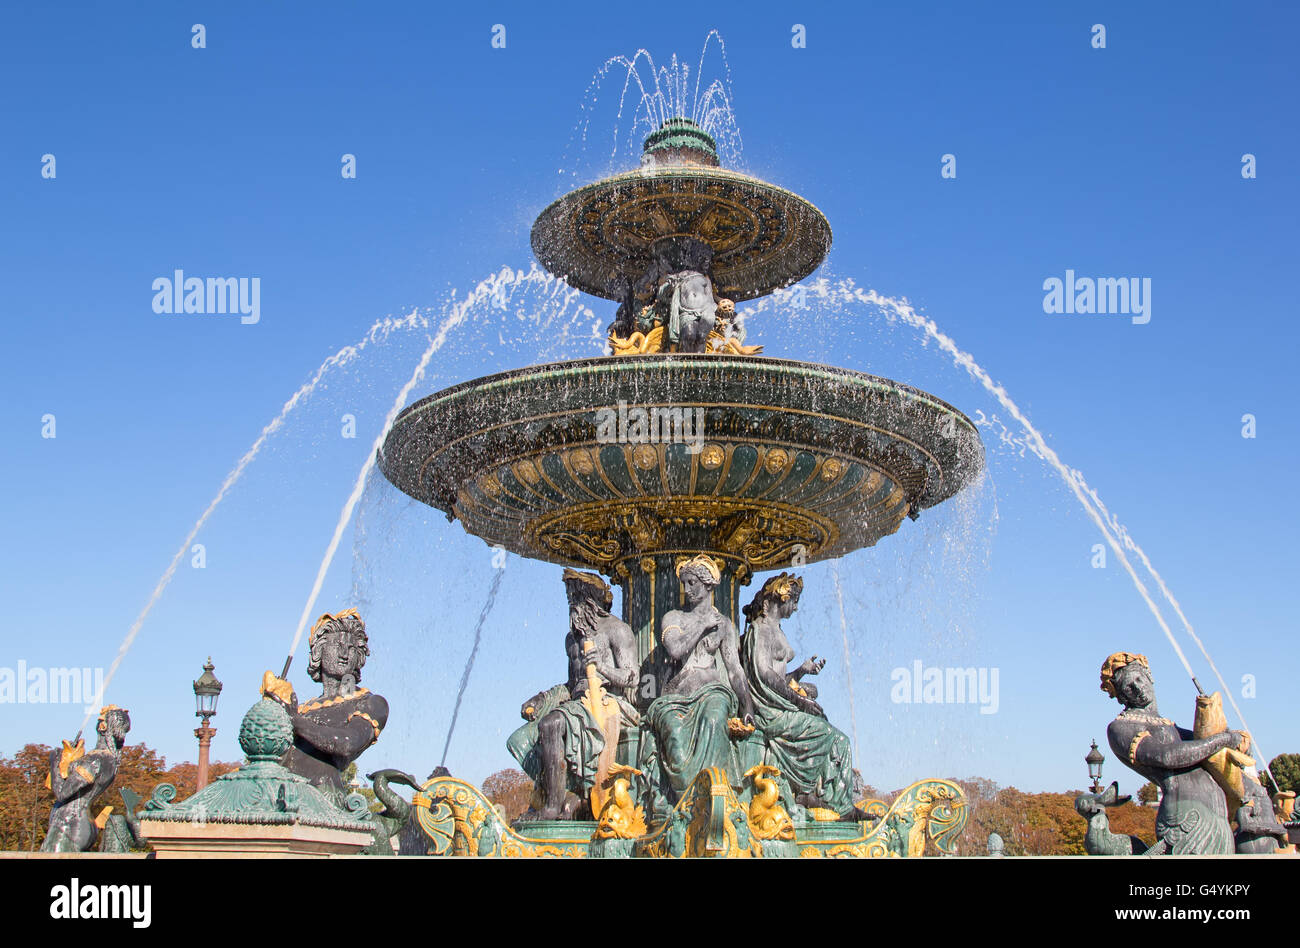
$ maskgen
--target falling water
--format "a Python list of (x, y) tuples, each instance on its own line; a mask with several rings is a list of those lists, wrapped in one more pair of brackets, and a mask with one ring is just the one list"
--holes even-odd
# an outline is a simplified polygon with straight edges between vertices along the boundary
[[(639, 158), (641, 139), (672, 117), (689, 117), (715, 139), (725, 164), (733, 168), (739, 162), (743, 144), (732, 106), (731, 74), (724, 41), (714, 29), (706, 35), (691, 85), (691, 66), (673, 54), (667, 65), (657, 65), (650, 51), (639, 49), (630, 58), (621, 55), (610, 58), (599, 68), (589, 84), (581, 109), (581, 115), (565, 153), (561, 173), (569, 172), (576, 183), (590, 170), (574, 167), (587, 142), (592, 116), (600, 101), (600, 94), (608, 77), (622, 71), (616, 114), (610, 123), (612, 144), (602, 173), (624, 171)], [(722, 74), (701, 87), (705, 71), (705, 61), (712, 45), (717, 47)], [(623, 134), (624, 114), (628, 107), (629, 91), (633, 97), (631, 123)]]
[[(337, 521), (335, 529), (302, 612), (288, 652), (290, 659), (296, 652), (344, 532), (361, 497), (380, 450), (394, 421), (405, 405), (411, 392), (423, 377), (431, 358), (446, 342), (452, 331), (460, 326), (475, 307), (484, 303), (500, 302), (503, 306), (506, 293), (523, 284), (564, 286), (552, 276), (533, 267), (526, 273), (505, 268), (483, 281), (463, 300), (454, 304), (422, 355), (410, 378), (399, 392), (365, 460)], [(564, 296), (566, 309), (577, 291), (571, 291)]]
[(861, 755), (858, 738), (857, 721), (852, 687), (853, 677), (851, 669), (848, 627), (844, 605), (842, 587), (838, 567), (832, 562), (831, 570), (840, 617), (847, 689), (850, 712), (850, 718), (853, 735), (853, 751), (854, 759), (860, 763), (863, 759)]
[(403, 318), (386, 317), (375, 322), (359, 342), (342, 348), (324, 361), (308, 381), (287, 400), (278, 415), (264, 427), (257, 438), (224, 479), (217, 492), (188, 533), (157, 583), (144, 607), (130, 627), (109, 669), (81, 726), (83, 732), (102, 704), (104, 694), (147, 618), (172, 580), (180, 563), (190, 548), (191, 544), (233, 486), (238, 482), (270, 437), (282, 428), (290, 414), (314, 392), (327, 372), (353, 362), (370, 344), (381, 342), (395, 331), (427, 327), (427, 318), (416, 309)]
[(450, 743), (456, 727), (459, 711), (479, 650), (483, 626), (495, 603), (505, 570), (503, 567), (496, 570), (486, 599), (475, 626), (472, 648), (461, 677), (452, 715), (443, 749), (440, 765), (445, 767)]
[[(1125, 553), (1126, 548), (1140, 560), (1174, 610), (1208, 662), (1245, 730), (1249, 727), (1228, 686), (1170, 590), (1126, 528), (1107, 510), (1094, 489), (1089, 487), (1080, 472), (1064, 464), (1002, 386), (994, 381), (970, 354), (960, 349), (953, 339), (939, 329), (934, 321), (918, 314), (907, 301), (881, 295), (876, 290), (864, 290), (851, 280), (841, 280), (834, 284), (823, 278), (806, 285), (806, 291), (820, 299), (840, 304), (854, 302), (875, 307), (923, 333), (996, 399), (1025, 432), (1024, 441), (1015, 441), (1049, 465), (1064, 481), (1103, 536), (1121, 563), (1191, 678), (1196, 681), (1191, 665), (1158, 607)], [(746, 317), (757, 315), (772, 305), (786, 302), (795, 291), (786, 289), (748, 309)], [(1256, 744), (1260, 757), (1267, 759), (1262, 748)]]

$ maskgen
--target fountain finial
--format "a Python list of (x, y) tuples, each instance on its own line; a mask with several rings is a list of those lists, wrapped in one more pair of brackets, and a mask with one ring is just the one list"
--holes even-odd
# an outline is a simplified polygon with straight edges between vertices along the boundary
[(664, 121), (660, 127), (646, 138), (643, 144), (642, 167), (689, 166), (720, 167), (716, 141), (694, 121), (683, 117), (673, 117)]

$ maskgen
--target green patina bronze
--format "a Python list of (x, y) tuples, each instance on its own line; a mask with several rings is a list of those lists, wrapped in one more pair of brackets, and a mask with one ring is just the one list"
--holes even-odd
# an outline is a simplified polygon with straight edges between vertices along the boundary
[(692, 160), (697, 163), (715, 166), (719, 164), (716, 143), (697, 123), (689, 119), (679, 117), (670, 119), (645, 139), (643, 163), (658, 164), (677, 159)]
[(286, 769), (279, 761), (293, 742), (293, 726), (283, 705), (264, 697), (247, 712), (240, 727), (239, 741), (248, 761), (237, 771), (222, 775), (192, 797), (175, 803), (176, 788), (168, 783), (157, 787), (140, 816), (145, 820), (165, 822), (259, 824), (293, 824), (333, 829), (368, 829), (371, 819), (365, 797), (355, 793), (348, 796), (341, 808), (304, 778)]
[[(671, 119), (646, 139), (640, 169), (582, 187), (543, 210), (532, 230), (532, 248), (544, 266), (581, 290), (621, 303), (610, 330), (611, 355), (517, 369), (453, 386), (408, 407), (393, 424), (377, 460), (387, 479), (493, 546), (564, 567), (570, 599), (567, 680), (525, 700), (508, 748), (538, 785), (531, 811), (511, 828), (475, 788), (445, 775), (429, 779), (408, 806), (393, 796), (388, 809), (404, 820), (402, 852), (489, 856), (919, 856), (929, 847), (950, 854), (967, 816), (961, 791), (948, 781), (920, 780), (889, 806), (863, 799), (847, 737), (827, 720), (809, 680), (825, 664), (814, 656), (799, 666), (779, 625), (798, 605), (791, 575), (773, 576), (746, 610), (747, 629), (741, 634), (741, 591), (757, 574), (845, 556), (897, 531), (904, 520), (953, 496), (983, 471), (983, 448), (973, 422), (946, 402), (901, 383), (854, 371), (763, 356), (738, 335), (734, 302), (768, 294), (813, 273), (830, 248), (831, 227), (813, 204), (770, 183), (720, 168), (715, 141), (688, 119)], [(622, 619), (610, 616), (610, 587), (585, 566), (622, 587)]]

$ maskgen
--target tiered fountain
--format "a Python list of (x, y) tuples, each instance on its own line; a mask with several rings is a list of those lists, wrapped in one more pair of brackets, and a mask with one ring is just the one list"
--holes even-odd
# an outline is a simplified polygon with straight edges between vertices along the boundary
[[(844, 556), (898, 530), (902, 521), (952, 496), (982, 470), (984, 449), (968, 417), (931, 395), (897, 382), (839, 368), (768, 357), (746, 342), (733, 305), (796, 283), (817, 269), (830, 247), (830, 228), (822, 213), (805, 199), (759, 179), (720, 168), (714, 140), (690, 120), (672, 119), (646, 139), (641, 168), (579, 188), (543, 210), (532, 230), (532, 247), (544, 266), (581, 290), (618, 302), (607, 355), (513, 370), (451, 387), (410, 406), (395, 422), (378, 461), (386, 477), (403, 492), (445, 512), (472, 534), (522, 556), (603, 574), (622, 588), (622, 617), (634, 636), (639, 678), (625, 693), (645, 718), (653, 699), (670, 691), (679, 666), (665, 642), (665, 614), (688, 607), (684, 563), (700, 562), (717, 611), (740, 630), (741, 589), (760, 573)], [(800, 804), (781, 779), (775, 805), (793, 818), (793, 833), (760, 828), (757, 808), (772, 803), (772, 784), (757, 767), (740, 779), (708, 766), (673, 788), (645, 766), (649, 723), (619, 732), (617, 762), (605, 754), (591, 799), (564, 816), (504, 826), (476, 788), (445, 776), (423, 786), (414, 806), (434, 852), (492, 854), (683, 854), (920, 855), (927, 837), (949, 853), (967, 815), (959, 789), (945, 780), (920, 780), (890, 807), (862, 800), (851, 815)], [(765, 761), (764, 734), (733, 718), (729, 729), (742, 761)], [(586, 702), (599, 729), (605, 692), (597, 676)]]

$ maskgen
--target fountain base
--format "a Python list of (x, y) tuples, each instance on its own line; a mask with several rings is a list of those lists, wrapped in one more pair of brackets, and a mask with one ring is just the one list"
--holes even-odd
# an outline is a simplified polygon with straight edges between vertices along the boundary
[(801, 822), (764, 819), (763, 804), (750, 789), (735, 790), (717, 767), (700, 772), (669, 815), (635, 836), (621, 833), (617, 809), (612, 800), (599, 821), (518, 821), (508, 825), (481, 791), (466, 782), (445, 776), (429, 780), (412, 803), (429, 855), (504, 858), (658, 858), (921, 857), (931, 850), (940, 855), (953, 855), (969, 812), (963, 792), (951, 781), (933, 778), (912, 783), (889, 807), (879, 801), (864, 801), (858, 806), (871, 817), (862, 821)]

